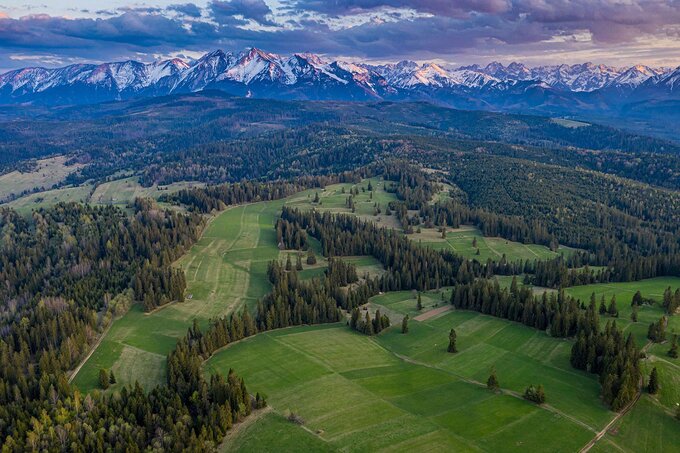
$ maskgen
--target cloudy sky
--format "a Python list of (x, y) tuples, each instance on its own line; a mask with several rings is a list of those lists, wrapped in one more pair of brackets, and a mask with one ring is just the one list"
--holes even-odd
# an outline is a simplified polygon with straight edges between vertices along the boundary
[(0, 0), (0, 71), (31, 65), (53, 67), (79, 62), (97, 62), (127, 59), (150, 60), (172, 56), (195, 57), (213, 49), (238, 50), (252, 46), (283, 54), (308, 51), (336, 58), (369, 60), (379, 62), (407, 59), (456, 64), (521, 61), (530, 64), (592, 62), (621, 66), (639, 63), (674, 67), (680, 65), (680, 0), (197, 0), (191, 4), (178, 0), (152, 0), (133, 2), (122, 0)]

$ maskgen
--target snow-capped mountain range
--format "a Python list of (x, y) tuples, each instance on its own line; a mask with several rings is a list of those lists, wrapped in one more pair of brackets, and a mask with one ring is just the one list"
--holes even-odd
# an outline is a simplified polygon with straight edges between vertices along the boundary
[(520, 63), (479, 65), (449, 68), (433, 63), (419, 64), (408, 60), (394, 64), (374, 65), (358, 62), (328, 61), (314, 54), (306, 53), (283, 56), (252, 48), (239, 52), (214, 51), (190, 62), (174, 59), (147, 64), (134, 61), (98, 64), (78, 64), (56, 69), (24, 68), (0, 75), (0, 103), (75, 104), (193, 92), (208, 89), (217, 89), (241, 96), (284, 99), (385, 100), (428, 100), (461, 107), (504, 108), (521, 102), (535, 107), (577, 97), (580, 103), (596, 98), (615, 101), (660, 95), (680, 100), (680, 68), (655, 68), (639, 65), (628, 68), (616, 68), (592, 63), (530, 67)]

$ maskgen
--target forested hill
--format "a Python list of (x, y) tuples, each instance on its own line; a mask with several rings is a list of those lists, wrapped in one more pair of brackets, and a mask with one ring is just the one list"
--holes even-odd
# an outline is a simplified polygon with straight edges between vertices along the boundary
[(586, 123), (531, 116), (457, 110), (421, 102), (411, 103), (370, 103), (281, 101), (235, 98), (220, 92), (202, 92), (194, 94), (170, 96), (138, 101), (115, 102), (71, 108), (14, 107), (0, 111), (1, 165), (8, 167), (23, 159), (59, 153), (67, 153), (94, 158), (112, 152), (159, 153), (224, 140), (257, 136), (273, 131), (313, 124), (329, 124), (354, 128), (368, 133), (416, 135), (444, 135), (451, 138), (485, 140), (553, 147), (573, 147), (598, 150), (620, 150), (630, 152), (658, 152), (680, 154), (680, 144), (628, 133), (613, 128)]

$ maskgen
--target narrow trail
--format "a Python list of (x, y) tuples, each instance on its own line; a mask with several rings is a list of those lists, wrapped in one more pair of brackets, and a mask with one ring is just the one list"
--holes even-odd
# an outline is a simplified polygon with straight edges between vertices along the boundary
[[(609, 422), (602, 430), (598, 432), (594, 438), (579, 451), (579, 453), (585, 453), (591, 450), (596, 443), (603, 438), (610, 429), (624, 416), (630, 411), (639, 400), (641, 398), (644, 381), (644, 377), (641, 375), (637, 393), (634, 399)], [(652, 343), (648, 342), (642, 349), (641, 352), (646, 352)]]
[(77, 375), (80, 370), (98, 348), (100, 344), (107, 335), (115, 320), (112, 320), (110, 324), (107, 327), (102, 333), (97, 340), (90, 349), (88, 353), (79, 364), (71, 373), (68, 379), (69, 385)]
[[(416, 365), (438, 370), (450, 374), (467, 383), (486, 388), (487, 384), (463, 376), (446, 369), (441, 368), (434, 365), (419, 361), (404, 355), (394, 352), (375, 342), (379, 347), (403, 361), (409, 363)], [(597, 432), (594, 428), (582, 421), (548, 404), (540, 404), (538, 407), (558, 415), (575, 423), (592, 432)], [(524, 397), (520, 393), (507, 389), (500, 388), (500, 393), (525, 401)]]

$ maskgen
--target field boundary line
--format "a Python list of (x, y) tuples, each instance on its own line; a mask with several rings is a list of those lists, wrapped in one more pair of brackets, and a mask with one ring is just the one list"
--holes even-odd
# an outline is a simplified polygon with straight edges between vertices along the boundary
[(425, 321), (431, 319), (447, 312), (453, 310), (453, 305), (447, 305), (430, 310), (415, 317), (413, 319), (417, 321)]
[[(612, 426), (616, 423), (633, 408), (634, 405), (638, 402), (642, 395), (642, 389), (644, 382), (644, 378), (641, 374), (640, 380), (635, 398), (622, 410), (600, 431), (596, 434), (595, 438), (591, 439), (578, 453), (586, 453), (591, 450), (596, 443), (603, 438)], [(641, 352), (645, 352), (653, 343), (650, 341), (642, 348)]]
[(88, 353), (79, 364), (71, 373), (69, 376), (68, 383), (70, 384), (77, 375), (81, 369), (84, 365), (98, 348), (101, 343), (108, 333), (115, 321), (116, 320), (112, 320), (112, 321), (101, 334), (98, 339), (90, 349)]
[[(450, 370), (438, 367), (438, 366), (421, 362), (390, 350), (386, 348), (374, 341), (374, 343), (386, 351), (392, 354), (403, 361), (417, 365), (441, 371), (450, 374), (467, 383), (486, 388), (486, 384), (466, 377), (458, 374)], [(548, 404), (535, 405), (543, 409), (561, 416), (583, 427), (592, 432), (597, 432), (596, 429), (584, 422)], [(526, 401), (522, 395), (512, 390), (501, 388), (501, 393)]]

